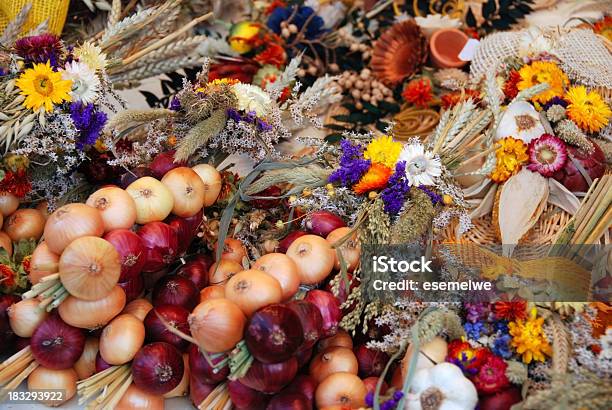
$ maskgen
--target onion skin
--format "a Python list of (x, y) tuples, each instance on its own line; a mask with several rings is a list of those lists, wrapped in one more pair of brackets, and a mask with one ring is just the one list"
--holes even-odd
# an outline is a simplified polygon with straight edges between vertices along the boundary
[(45, 219), (41, 212), (35, 209), (18, 209), (5, 220), (3, 229), (13, 242), (17, 242), (30, 239), (39, 240), (43, 233), (45, 224)]
[(190, 384), (191, 375), (189, 366), (188, 355), (184, 352), (182, 355), (183, 360), (184, 370), (183, 375), (179, 384), (179, 385), (169, 392), (163, 395), (164, 398), (180, 397), (184, 396), (188, 393)]
[(331, 375), (321, 382), (317, 388), (315, 395), (315, 399), (317, 408), (322, 408), (330, 406), (345, 406), (352, 409), (355, 408), (365, 407), (365, 397), (367, 393), (366, 387), (362, 380), (354, 374), (340, 372)]
[(333, 231), (346, 225), (343, 219), (336, 215), (328, 211), (321, 210), (310, 213), (306, 218), (304, 223), (307, 230), (312, 233), (319, 236), (324, 237), (328, 236)]
[(315, 392), (318, 385), (315, 379), (308, 375), (298, 375), (292, 382), (289, 386), (286, 387), (284, 391), (289, 392), (296, 392), (304, 394), (311, 403), (313, 403), (315, 398)]
[(11, 328), (8, 315), (8, 308), (22, 299), (16, 295), (0, 295), (0, 354), (8, 353), (16, 349), (12, 349), (17, 337)]
[(274, 396), (268, 405), (266, 410), (311, 410), (312, 406), (311, 402), (304, 394), (296, 392), (288, 392), (284, 391), (279, 394)]
[[(358, 233), (355, 231), (340, 247), (340, 251), (347, 265), (347, 271), (352, 272), (360, 265), (361, 245), (358, 237)], [(342, 227), (332, 231), (327, 235), (326, 240), (332, 245), (350, 233), (351, 229), (347, 227)], [(338, 270), (341, 268), (340, 261), (337, 256), (337, 251), (336, 254), (334, 269)]]
[(0, 213), (5, 217), (6, 217), (13, 213), (18, 209), (19, 205), (19, 199), (14, 195), (7, 192), (2, 192), (0, 195)]
[(73, 203), (61, 207), (54, 211), (49, 217), (46, 222), (44, 230), (44, 236), (50, 251), (59, 255), (61, 255), (65, 248), (76, 239), (85, 236), (93, 236), (100, 237), (104, 232), (104, 225), (101, 214), (96, 209), (80, 203)]
[(331, 347), (316, 355), (310, 363), (309, 374), (319, 383), (332, 374), (340, 372), (344, 372), (357, 375), (358, 371), (358, 362), (356, 357), (350, 349), (342, 347)]
[(311, 359), (313, 355), (314, 350), (315, 349), (312, 348), (308, 349), (301, 349), (297, 351), (295, 356), (298, 362), (298, 365), (299, 369), (300, 369), (310, 362)]
[(171, 275), (161, 278), (156, 284), (153, 293), (152, 302), (154, 306), (167, 304), (180, 306), (190, 311), (196, 306), (199, 300), (199, 293), (197, 288), (189, 279), (176, 275)]
[(121, 259), (121, 274), (118, 282), (125, 282), (137, 276), (141, 271), (146, 261), (145, 250), (143, 242), (140, 236), (130, 230), (124, 229), (116, 229), (106, 234), (103, 238), (113, 245), (119, 254)]
[(6, 250), (8, 257), (12, 257), (13, 249), (12, 241), (10, 237), (4, 232), (0, 230), (0, 248), (4, 248)]
[(118, 282), (121, 270), (120, 256), (112, 244), (101, 238), (90, 236), (86, 236), (77, 239), (70, 243), (61, 255), (59, 264), (60, 278), (63, 285), (70, 294), (79, 298), (87, 300), (95, 300), (106, 296)]
[(282, 253), (286, 253), (290, 245), (298, 238), (307, 235), (307, 232), (297, 230), (299, 231), (293, 231), (288, 234), (279, 242), (278, 247), (278, 252)]
[(330, 347), (345, 347), (353, 350), (353, 341), (351, 337), (347, 332), (343, 330), (339, 330), (335, 335), (320, 340), (318, 347), (319, 351), (325, 350)]
[(164, 405), (165, 401), (163, 396), (151, 394), (141, 389), (133, 383), (132, 383), (121, 398), (116, 407), (116, 409), (127, 410), (164, 410)]
[(294, 379), (297, 373), (298, 367), (297, 360), (293, 357), (288, 360), (283, 362), (270, 364), (265, 364), (255, 360), (250, 367), (245, 376), (239, 379), (242, 384), (255, 390), (265, 393), (277, 393)]
[(236, 410), (262, 410), (266, 409), (267, 404), (270, 399), (270, 396), (250, 388), (236, 380), (234, 381), (229, 381), (228, 388), (230, 398)]
[(221, 174), (212, 166), (208, 164), (199, 164), (191, 168), (196, 172), (201, 179), (205, 187), (204, 205), (206, 207), (213, 205), (216, 201), (222, 187), (222, 181)]
[(113, 319), (104, 329), (100, 337), (99, 347), (101, 357), (106, 362), (112, 365), (122, 365), (132, 360), (143, 344), (145, 337), (145, 330), (143, 322), (131, 314), (122, 314)]
[(189, 392), (189, 396), (192, 403), (196, 409), (211, 393), (215, 389), (216, 385), (212, 384), (207, 384), (194, 377), (192, 373), (189, 376), (189, 386), (190, 384)]
[(124, 309), (126, 301), (126, 295), (121, 287), (115, 286), (109, 293), (109, 294), (101, 299), (95, 300), (85, 300), (70, 296), (59, 305), (58, 312), (63, 321), (72, 326), (85, 329), (95, 329), (104, 326)]
[(83, 352), (73, 367), (77, 374), (78, 380), (82, 380), (87, 378), (96, 373), (96, 359), (99, 349), (98, 350), (99, 342), (98, 338), (92, 337), (88, 337), (86, 340)]
[(217, 353), (224, 352), (235, 347), (236, 344), (242, 339), (246, 318), (238, 306), (233, 302), (225, 298), (220, 298), (216, 299), (210, 299), (197, 305), (188, 319), (192, 335), (205, 350), (211, 353)]
[(296, 294), (300, 284), (300, 278), (298, 274), (298, 269), (294, 261), (283, 253), (269, 253), (261, 257), (253, 264), (252, 268), (262, 271), (275, 278), (281, 286), (282, 292), (282, 300), (288, 300), (290, 299)]
[(57, 315), (51, 315), (35, 329), (30, 340), (30, 346), (34, 357), (39, 364), (45, 367), (56, 370), (71, 368), (77, 361), (83, 352), (86, 338), (82, 330), (64, 323)]
[(39, 306), (40, 301), (36, 299), (24, 299), (13, 304), (8, 307), (6, 312), (8, 317), (10, 326), (15, 335), (26, 338), (30, 338), (36, 329), (49, 315), (44, 309), (40, 309)]
[(342, 317), (341, 312), (340, 305), (337, 299), (329, 292), (315, 289), (308, 292), (304, 300), (313, 303), (320, 311), (323, 321), (322, 332), (323, 330), (323, 336), (327, 337), (332, 336), (337, 333), (339, 324)]
[(200, 291), (200, 303), (201, 303), (209, 299), (221, 298), (225, 298), (225, 290), (223, 286), (217, 285), (212, 285), (205, 288)]
[(300, 347), (304, 341), (303, 332), (299, 316), (292, 310), (286, 306), (281, 304), (273, 304), (264, 307), (255, 312), (248, 321), (244, 336), (247, 347), (249, 351), (255, 359), (263, 363), (276, 363), (285, 361), (292, 357)]
[[(241, 264), (231, 260), (222, 260), (212, 265), (209, 270), (209, 285), (225, 285), (230, 278), (239, 272), (240, 272), (244, 269)], [(217, 269), (217, 265), (219, 266)]]
[(186, 334), (190, 333), (187, 321), (189, 315), (189, 311), (181, 306), (175, 305), (159, 305), (149, 311), (143, 322), (145, 327), (146, 340), (152, 342), (164, 342), (172, 345), (183, 352), (188, 347), (189, 342), (169, 331), (157, 316), (158, 314), (165, 320), (175, 328)]
[(186, 219), (179, 217), (175, 215), (170, 215), (164, 222), (174, 229), (176, 232), (178, 241), (177, 254), (181, 255), (185, 253), (189, 247), (193, 238), (190, 227), (189, 223)]
[(72, 368), (62, 369), (51, 369), (39, 366), (28, 376), (27, 383), (28, 391), (45, 390), (62, 391), (62, 401), (56, 400), (50, 401), (38, 400), (47, 405), (53, 407), (57, 406), (70, 400), (76, 394), (77, 388), (76, 384), (78, 379), (76, 371)]
[(186, 263), (178, 270), (177, 275), (188, 279), (193, 282), (199, 292), (208, 285), (208, 271), (212, 264), (212, 260), (208, 261), (203, 257), (201, 258), (197, 258)]
[(60, 256), (50, 251), (45, 240), (37, 245), (31, 256), (30, 263), (29, 277), (30, 281), (33, 285), (38, 283), (42, 278), (51, 274), (59, 272), (59, 262)]
[(225, 297), (230, 300), (236, 303), (245, 314), (246, 316), (250, 316), (257, 310), (272, 303), (279, 303), (282, 299), (282, 290), (278, 281), (274, 278), (261, 271), (250, 269), (238, 273), (230, 278), (225, 287)]
[[(242, 264), (243, 259), (247, 256), (247, 252), (242, 242), (236, 239), (232, 238), (227, 238), (224, 242), (223, 247), (223, 251), (220, 259), (229, 260)], [(216, 254), (218, 247), (219, 243), (217, 241), (213, 248), (213, 253)]]
[(523, 400), (520, 389), (516, 386), (512, 386), (500, 392), (489, 395), (484, 395), (479, 397), (478, 409), (485, 410), (510, 410), (513, 405), (519, 403)]
[(145, 225), (138, 231), (138, 235), (141, 237), (145, 251), (145, 263), (142, 269), (143, 272), (155, 272), (167, 267), (174, 261), (178, 253), (178, 239), (176, 231), (168, 225), (161, 222), (150, 222)]
[(323, 319), (317, 307), (313, 304), (304, 300), (294, 300), (285, 305), (296, 313), (302, 326), (304, 336), (304, 340), (300, 350), (311, 349), (322, 336)]
[(174, 157), (175, 153), (175, 150), (171, 150), (169, 151), (164, 151), (156, 155), (152, 161), (149, 165), (149, 167), (154, 177), (160, 179), (170, 171), (186, 164), (184, 161), (176, 162)]
[[(376, 389), (379, 378), (377, 377), (369, 377), (364, 379), (363, 380), (363, 381), (366, 387), (368, 393), (370, 393), (374, 394), (374, 393)], [(381, 396), (385, 394), (388, 388), (388, 387), (387, 383), (383, 381), (382, 385), (381, 386), (381, 392), (380, 390)]]
[(272, 197), (272, 199), (253, 199), (249, 201), (249, 205), (254, 208), (259, 209), (270, 209), (280, 205), (282, 199), (280, 198), (282, 192), (279, 186), (273, 185), (257, 193), (253, 194), (254, 197), (260, 196), (261, 197)]
[(171, 191), (173, 198), (173, 205), (172, 214), (182, 217), (189, 217), (194, 215), (200, 211), (204, 205), (205, 186), (200, 177), (191, 168), (185, 167), (177, 167), (167, 172), (160, 181)]
[(132, 227), (136, 220), (136, 206), (133, 199), (127, 192), (120, 188), (113, 186), (104, 187), (91, 194), (85, 204), (96, 209), (100, 212), (104, 225), (105, 233), (116, 229), (128, 229)]
[(134, 383), (143, 390), (152, 394), (166, 394), (178, 386), (181, 381), (184, 371), (184, 364), (182, 355), (175, 347), (169, 344), (161, 342), (155, 342), (144, 346), (140, 349), (134, 358), (132, 364), (132, 372)]
[(174, 200), (171, 191), (163, 184), (159, 181), (151, 177), (146, 176), (136, 180), (129, 185), (126, 190), (134, 200), (136, 207), (136, 223), (143, 225), (152, 222), (156, 222), (164, 220), (172, 211), (174, 204)]
[(98, 352), (95, 361), (95, 372), (98, 373), (103, 371), (111, 367), (112, 367), (112, 365), (106, 362), (101, 356), (99, 350)]
[(389, 359), (387, 354), (378, 350), (370, 349), (365, 345), (360, 345), (355, 348), (354, 351), (356, 357), (359, 365), (359, 371), (358, 373), (361, 378), (374, 377), (380, 376)]
[(151, 303), (146, 299), (140, 298), (134, 300), (127, 304), (122, 313), (126, 313), (131, 314), (143, 322), (148, 313), (153, 307)]
[(117, 285), (123, 289), (126, 295), (126, 301), (130, 302), (142, 296), (144, 292), (144, 280), (142, 274), (138, 274), (133, 278), (125, 282), (119, 282)]
[(317, 284), (325, 279), (331, 272), (334, 266), (336, 255), (330, 244), (324, 239), (315, 235), (304, 235), (294, 240), (287, 250), (286, 254), (295, 262), (298, 268), (298, 273), (302, 284), (312, 285)]
[[(188, 350), (190, 371), (193, 377), (206, 384), (216, 384), (222, 382), (229, 374), (229, 367), (227, 364), (222, 367), (218, 368), (216, 374), (214, 368), (210, 365), (197, 346), (193, 344), (190, 344)], [(217, 358), (211, 358), (212, 364), (217, 364), (227, 357), (224, 355)]]

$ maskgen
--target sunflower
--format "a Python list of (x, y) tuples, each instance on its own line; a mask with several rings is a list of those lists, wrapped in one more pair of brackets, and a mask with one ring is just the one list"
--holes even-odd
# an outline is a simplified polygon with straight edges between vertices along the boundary
[(569, 89), (565, 97), (569, 104), (566, 109), (567, 116), (577, 124), (583, 131), (590, 132), (598, 132), (608, 123), (609, 119), (612, 115), (612, 111), (608, 105), (603, 99), (600, 94), (595, 91), (588, 92), (585, 86), (574, 86)]
[(21, 89), (21, 95), (27, 96), (23, 104), (26, 108), (36, 110), (43, 106), (47, 112), (53, 110), (53, 104), (58, 104), (64, 101), (71, 101), (70, 93), (72, 89), (72, 82), (69, 80), (62, 80), (62, 74), (59, 72), (54, 72), (51, 67), (49, 61), (45, 64), (34, 64), (32, 69), (28, 69), (17, 79), (16, 83), (17, 87)]
[(388, 167), (382, 164), (377, 163), (373, 163), (367, 172), (353, 188), (353, 190), (356, 194), (361, 195), (367, 192), (377, 190), (385, 187), (393, 171)]
[(553, 97), (563, 94), (565, 88), (569, 83), (568, 77), (554, 62), (544, 61), (535, 61), (530, 64), (524, 66), (519, 70), (520, 80), (516, 85), (519, 90), (524, 90), (541, 83), (547, 83), (550, 88), (532, 97), (532, 101), (544, 104)]
[(393, 141), (393, 138), (389, 136), (382, 136), (371, 141), (364, 152), (364, 158), (369, 160), (373, 163), (377, 163), (382, 164), (391, 169), (395, 168), (396, 163), (402, 149), (402, 144), (399, 142)]

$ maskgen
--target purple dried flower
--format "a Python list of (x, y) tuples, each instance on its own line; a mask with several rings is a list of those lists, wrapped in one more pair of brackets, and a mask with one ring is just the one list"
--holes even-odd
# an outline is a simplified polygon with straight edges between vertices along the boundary
[(483, 323), (482, 322), (470, 323), (468, 322), (464, 324), (464, 329), (468, 338), (475, 340), (479, 339), (481, 335), (481, 334), (485, 333), (485, 327)]
[(374, 393), (372, 392), (368, 392), (365, 398), (366, 405), (369, 407), (372, 407), (374, 402)]
[(477, 321), (486, 319), (490, 313), (489, 304), (485, 303), (473, 303), (467, 302), (463, 305), (466, 311), (466, 320), (473, 323), (477, 322)]
[(395, 215), (400, 212), (405, 202), (408, 193), (410, 189), (408, 182), (405, 177), (405, 168), (406, 164), (403, 160), (396, 164), (396, 168), (394, 174), (389, 178), (388, 187), (381, 191), (381, 195), (384, 205), (385, 212), (391, 215)]
[(561, 97), (557, 96), (553, 97), (549, 101), (544, 104), (544, 110), (548, 110), (550, 108), (554, 105), (559, 105), (563, 107), (563, 108), (567, 108), (568, 104), (566, 100)]
[(272, 125), (269, 124), (263, 120), (259, 118), (257, 118), (256, 121), (257, 129), (260, 131), (267, 132), (272, 130), (273, 129)]
[(103, 112), (97, 110), (93, 104), (89, 104), (85, 105), (80, 102), (75, 102), (70, 105), (70, 115), (75, 127), (80, 132), (79, 140), (75, 143), (80, 150), (86, 145), (93, 145), (98, 138), (103, 128), (107, 121), (107, 115)]
[(340, 158), (340, 168), (333, 172), (327, 180), (332, 183), (339, 182), (344, 186), (349, 186), (359, 181), (362, 176), (367, 172), (371, 165), (370, 161), (363, 158), (363, 147), (359, 144), (353, 144), (349, 139), (343, 139), (340, 143), (342, 151), (342, 154)]
[(402, 398), (404, 397), (404, 393), (401, 391), (397, 391), (393, 393), (393, 398), (398, 401)]
[(49, 60), (51, 67), (57, 67), (59, 58), (62, 52), (62, 45), (58, 37), (49, 33), (35, 36), (30, 36), (22, 38), (16, 41), (15, 46), (16, 53), (22, 57), (26, 63), (45, 63)]
[(228, 117), (236, 122), (238, 122), (242, 120), (242, 118), (240, 114), (237, 110), (233, 108), (229, 108), (228, 110), (227, 108), (227, 113)]
[(174, 96), (171, 101), (170, 106), (170, 110), (175, 111), (180, 111), (181, 107), (181, 104), (179, 98), (176, 96)]
[(435, 205), (442, 202), (442, 196), (434, 192), (423, 185), (419, 185), (418, 188), (420, 189), (429, 196), (431, 201), (433, 205)]
[(248, 123), (254, 123), (257, 118), (256, 112), (254, 111), (250, 111), (243, 116), (243, 121), (247, 122)]

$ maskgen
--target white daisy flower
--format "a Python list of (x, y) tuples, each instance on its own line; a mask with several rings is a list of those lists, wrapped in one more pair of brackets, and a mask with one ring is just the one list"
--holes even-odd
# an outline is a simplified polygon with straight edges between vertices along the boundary
[(264, 117), (269, 112), (272, 101), (269, 95), (261, 88), (250, 84), (237, 83), (232, 86), (235, 94), (238, 100), (238, 109), (247, 112), (254, 111), (258, 117)]
[(510, 136), (521, 140), (527, 144), (533, 139), (538, 138), (546, 132), (544, 127), (541, 122), (539, 114), (536, 110), (530, 103), (523, 101), (518, 101), (509, 105), (503, 114), (496, 132), (496, 141)]
[(413, 186), (426, 185), (435, 185), (435, 179), (440, 176), (442, 172), (441, 167), (441, 161), (438, 155), (426, 150), (422, 144), (418, 143), (412, 143), (404, 146), (398, 161), (405, 161), (406, 165), (406, 175), (409, 185)]
[(71, 96), (74, 101), (79, 101), (85, 104), (93, 103), (97, 99), (100, 86), (100, 81), (96, 74), (84, 63), (74, 61), (66, 64), (65, 68), (62, 72), (62, 78), (68, 80), (72, 80), (72, 87)]
[(102, 52), (102, 49), (98, 46), (88, 41), (77, 47), (74, 51), (74, 55), (78, 58), (80, 62), (87, 64), (91, 70), (95, 71), (104, 69), (107, 63), (106, 54)]

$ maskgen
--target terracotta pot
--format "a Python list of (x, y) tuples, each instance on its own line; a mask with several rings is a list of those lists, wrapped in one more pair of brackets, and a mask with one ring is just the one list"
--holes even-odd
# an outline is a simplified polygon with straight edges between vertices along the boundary
[(458, 56), (467, 42), (468, 40), (468, 36), (460, 30), (448, 28), (437, 31), (431, 36), (429, 45), (432, 63), (439, 68), (458, 68), (464, 66), (468, 62), (460, 60)]

